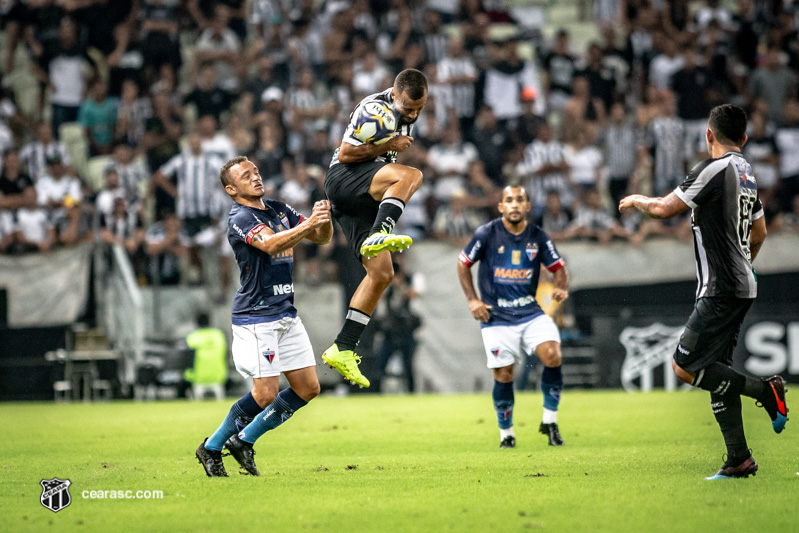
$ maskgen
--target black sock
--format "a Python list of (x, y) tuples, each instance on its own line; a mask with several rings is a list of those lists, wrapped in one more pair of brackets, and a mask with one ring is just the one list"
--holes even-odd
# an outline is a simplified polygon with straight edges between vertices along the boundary
[(354, 350), (359, 341), (362, 334), (366, 326), (369, 322), (371, 316), (353, 308), (349, 308), (347, 314), (344, 324), (338, 335), (334, 341), (340, 351)]
[(370, 235), (384, 230), (391, 233), (398, 220), (404, 211), (405, 203), (397, 198), (391, 197), (383, 199), (379, 205), (378, 213), (370, 232)]
[(697, 372), (692, 385), (720, 396), (739, 396), (743, 393), (746, 382), (746, 377), (732, 369), (731, 367), (718, 362), (714, 362), (704, 369)]
[(737, 466), (750, 456), (744, 433), (741, 411), (741, 400), (739, 395), (721, 395), (711, 393), (711, 404), (715, 417), (723, 435), (727, 450), (727, 463), (733, 466)]

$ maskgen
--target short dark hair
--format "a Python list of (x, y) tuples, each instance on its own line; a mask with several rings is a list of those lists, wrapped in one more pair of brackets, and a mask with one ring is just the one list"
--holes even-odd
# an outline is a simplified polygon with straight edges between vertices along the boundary
[(220, 172), (220, 180), (224, 188), (231, 183), (230, 176), (230, 171), (232, 167), (243, 162), (249, 159), (245, 156), (237, 156), (230, 160), (221, 167)]
[(421, 71), (414, 69), (405, 69), (399, 73), (395, 79), (394, 86), (400, 95), (406, 91), (408, 96), (411, 100), (418, 100), (422, 98), (427, 91), (427, 81), (425, 76)]
[(210, 317), (208, 313), (204, 311), (200, 311), (196, 316), (196, 320), (198, 327), (203, 328), (207, 328), (210, 324)]
[(708, 126), (716, 137), (721, 143), (739, 147), (743, 145), (748, 119), (747, 115), (743, 108), (732, 104), (724, 104), (715, 107), (711, 110), (708, 123)]

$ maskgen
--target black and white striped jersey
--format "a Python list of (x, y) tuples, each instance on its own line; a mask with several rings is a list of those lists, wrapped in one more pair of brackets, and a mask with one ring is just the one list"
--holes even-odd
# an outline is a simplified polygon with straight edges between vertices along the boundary
[[(378, 102), (386, 104), (393, 109), (393, 100), (391, 96), (392, 88), (389, 88), (381, 92), (370, 95), (361, 100), (350, 115), (350, 120), (343, 135), (342, 142), (357, 146), (365, 144), (354, 136), (357, 120), (364, 105), (370, 102)], [(398, 119), (396, 129), (396, 133), (401, 135), (412, 136), (413, 124), (404, 124)], [(377, 157), (374, 161), (395, 163), (397, 158), (397, 152), (393, 151), (389, 151)], [(340, 147), (334, 151), (330, 167), (340, 163), (338, 156)]]
[(178, 192), (177, 203), (177, 213), (180, 218), (207, 216), (215, 217), (221, 208), (221, 188), (218, 181), (219, 170), (221, 163), (215, 158), (206, 154), (196, 155), (187, 150), (170, 159), (160, 170), (168, 178), (173, 179), (176, 183)]
[(758, 196), (757, 183), (750, 165), (739, 152), (729, 152), (717, 159), (708, 159), (701, 162), (692, 169), (685, 181), (674, 190), (675, 194), (692, 209), (692, 226), (694, 237), (698, 286), (696, 297), (731, 296), (742, 298), (755, 298), (757, 293), (757, 282), (751, 265), (750, 234), (753, 221), (765, 215)]

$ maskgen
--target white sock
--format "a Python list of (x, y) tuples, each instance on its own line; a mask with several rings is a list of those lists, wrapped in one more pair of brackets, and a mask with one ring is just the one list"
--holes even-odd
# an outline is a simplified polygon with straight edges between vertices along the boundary
[(512, 428), (504, 429), (500, 428), (500, 434), (501, 440), (504, 440), (506, 437), (510, 436), (515, 438), (515, 434), (513, 428), (511, 427)]
[(553, 411), (545, 408), (543, 410), (543, 416), (542, 423), (546, 424), (557, 423), (557, 411)]

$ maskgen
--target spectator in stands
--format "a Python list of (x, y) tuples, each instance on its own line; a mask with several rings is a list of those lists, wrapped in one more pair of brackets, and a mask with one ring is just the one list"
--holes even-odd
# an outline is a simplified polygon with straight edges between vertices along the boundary
[(581, 75), (573, 77), (571, 96), (567, 101), (563, 109), (563, 118), (561, 126), (561, 138), (566, 143), (575, 142), (577, 132), (587, 131), (591, 139), (595, 138), (599, 127), (603, 125), (606, 119), (607, 112), (601, 99), (592, 97), (589, 84), (587, 78)]
[(786, 213), (781, 216), (778, 226), (778, 230), (792, 233), (799, 234), (799, 195), (793, 198), (791, 211)]
[(124, 25), (124, 29), (118, 30), (114, 33), (125, 31), (126, 35), (118, 34), (119, 41), (117, 45), (125, 44), (124, 50), (120, 46), (107, 58), (109, 69), (108, 77), (109, 85), (109, 96), (116, 98), (121, 98), (125, 80), (134, 80), (143, 95), (142, 87), (146, 80), (144, 74), (145, 64), (140, 35), (138, 20), (133, 15), (130, 20)]
[(152, 117), (152, 105), (149, 98), (140, 97), (140, 89), (136, 80), (132, 79), (122, 80), (120, 100), (118, 106), (116, 127), (114, 136), (115, 140), (123, 142), (137, 148), (144, 137), (146, 130), (147, 120)]
[(649, 83), (661, 90), (670, 89), (672, 85), (672, 79), (673, 75), (682, 69), (685, 63), (685, 56), (679, 53), (678, 42), (674, 39), (666, 36), (660, 32), (658, 41), (662, 52), (653, 58), (649, 66)]
[(768, 106), (768, 119), (778, 126), (783, 124), (783, 110), (786, 100), (797, 97), (797, 87), (799, 80), (796, 73), (791, 71), (788, 67), (782, 65), (781, 58), (781, 52), (778, 45), (771, 45), (766, 53), (761, 67), (754, 71), (750, 79), (749, 88), (752, 98), (765, 100)]
[(447, 86), (450, 92), (450, 96), (448, 100), (453, 107), (460, 124), (460, 129), (470, 141), (475, 119), (475, 83), (479, 74), (473, 60), (465, 49), (464, 41), (459, 37), (451, 37), (447, 45), (447, 53), (437, 65), (437, 71), (440, 82)]
[(448, 203), (442, 203), (437, 209), (432, 225), (434, 237), (439, 240), (447, 242), (458, 248), (464, 247), (469, 241), (475, 230), (486, 221), (477, 209), (469, 206), (470, 200), (465, 189), (460, 188), (452, 191)]
[(98, 77), (90, 85), (88, 98), (84, 100), (79, 109), (78, 120), (84, 129), (89, 148), (90, 156), (105, 155), (111, 152), (117, 118), (118, 104), (116, 100), (107, 97), (107, 84), (103, 79)]
[(239, 114), (232, 114), (229, 119), (226, 129), (226, 135), (231, 141), (236, 152), (241, 154), (248, 153), (254, 148), (255, 138), (248, 124), (245, 124), (245, 119)]
[(616, 71), (604, 61), (604, 52), (598, 43), (593, 42), (588, 46), (587, 59), (587, 64), (580, 74), (585, 77), (589, 85), (590, 98), (600, 100), (606, 110), (610, 108), (614, 100), (616, 93)]
[(0, 172), (0, 211), (9, 214), (20, 208), (35, 208), (37, 204), (37, 197), (35, 188), (29, 176), (24, 173), (19, 154), (13, 149), (6, 152), (3, 156), (2, 174)]
[(71, 160), (70, 155), (64, 143), (53, 138), (53, 132), (52, 125), (48, 122), (42, 121), (36, 127), (36, 140), (26, 144), (19, 152), (19, 156), (27, 171), (28, 176), (35, 182), (46, 173), (46, 158), (58, 154), (63, 162), (67, 167), (71, 167)]
[(434, 196), (438, 202), (446, 203), (454, 191), (458, 189), (464, 189), (466, 185), (466, 177), (470, 163), (478, 158), (477, 150), (471, 143), (463, 142), (460, 132), (457, 122), (447, 126), (444, 132), (442, 142), (432, 147), (429, 152), (427, 160), (434, 173), (433, 180)]
[(638, 164), (638, 137), (635, 127), (628, 121), (623, 103), (617, 102), (610, 108), (610, 119), (600, 138), (604, 149), (604, 156), (608, 166), (608, 191), (613, 205), (617, 205), (621, 198), (627, 194), (631, 184), (631, 179), (635, 175)]
[[(507, 130), (499, 128), (496, 118), (490, 107), (483, 106), (478, 113), (472, 138), (479, 155), (479, 159), (483, 162), (485, 172), (493, 183), (498, 186), (504, 186), (502, 170), (505, 160), (505, 155), (513, 142), (511, 135)], [(524, 114), (520, 120), (520, 128), (514, 131), (517, 135), (521, 128), (526, 126)], [(529, 106), (525, 104), (525, 110)]]
[(86, 88), (88, 76), (85, 71), (88, 66), (94, 71), (94, 61), (87, 53), (85, 47), (78, 41), (78, 29), (73, 19), (66, 17), (61, 19), (58, 28), (58, 44), (50, 51), (51, 55), (40, 62), (48, 67), (45, 71), (37, 64), (33, 64), (34, 73), (45, 87), (51, 87), (51, 94), (50, 98), (52, 116), (51, 120), (55, 137), (59, 138), (60, 126), (65, 123), (77, 121), (80, 108)]
[(217, 71), (213, 63), (204, 63), (199, 68), (196, 87), (185, 97), (184, 104), (192, 104), (196, 107), (197, 117), (211, 116), (218, 122), (222, 114), (230, 110), (233, 102), (233, 94), (222, 88), (218, 82)]
[(687, 161), (684, 144), (685, 128), (683, 121), (676, 114), (676, 99), (673, 93), (667, 91), (663, 96), (663, 101), (661, 114), (652, 120), (647, 129), (644, 144), (653, 154), (654, 165), (653, 170), (653, 188), (655, 195), (664, 196), (672, 190), (685, 179)]
[(255, 60), (256, 67), (255, 76), (248, 77), (245, 83), (242, 91), (240, 103), (245, 113), (254, 116), (262, 111), (264, 107), (264, 103), (262, 98), (266, 90), (275, 85), (275, 80), (273, 74), (273, 64), (271, 58), (267, 55), (262, 55)]
[(321, 122), (316, 125), (312, 140), (304, 149), (302, 160), (305, 165), (313, 165), (322, 169), (327, 169), (330, 163), (331, 157), (333, 150), (330, 145), (330, 138), (328, 132), (328, 124)]
[(597, 189), (588, 190), (585, 196), (585, 201), (577, 210), (574, 219), (566, 232), (569, 237), (575, 237), (585, 239), (596, 240), (602, 245), (608, 244), (613, 237), (627, 238), (628, 234), (608, 209), (603, 208), (600, 195)]
[(554, 190), (547, 191), (545, 209), (542, 214), (540, 220), (540, 226), (554, 241), (562, 241), (573, 237), (568, 231), (572, 221), (571, 213), (562, 204), (558, 191)]
[(23, 253), (34, 252), (47, 253), (56, 245), (57, 239), (56, 229), (47, 210), (41, 207), (27, 208), (22, 207), (17, 211), (14, 237), (11, 248), (16, 253)]
[(671, 77), (671, 87), (677, 98), (677, 116), (685, 123), (685, 150), (688, 157), (693, 157), (698, 153), (698, 158), (703, 159), (707, 156), (705, 134), (710, 107), (708, 99), (712, 80), (709, 72), (706, 67), (698, 65), (696, 59), (697, 51), (690, 45), (684, 45), (682, 51), (683, 64), (681, 69), (674, 73)]
[[(61, 3), (57, 3), (53, 0), (43, 0), (45, 1), (27, 2), (18, 1), (15, 13), (9, 15), (9, 21), (14, 21), (15, 17), (22, 17), (26, 19), (21, 23), (28, 26), (24, 30), (26, 40), (31, 57), (33, 61), (32, 70), (40, 81), (39, 105), (37, 118), (42, 119), (46, 96), (47, 82), (42, 78), (41, 73), (49, 73), (49, 62), (56, 56), (60, 49), (59, 41), (60, 27), (65, 16), (66, 11)], [(13, 71), (9, 69), (5, 72), (9, 74)], [(13, 34), (13, 28), (8, 32)], [(9, 47), (7, 53), (11, 52)], [(25, 13), (20, 13), (21, 9)], [(14, 35), (9, 35), (10, 39)]]
[(142, 222), (135, 209), (128, 209), (127, 201), (120, 196), (114, 199), (111, 213), (102, 213), (99, 218), (100, 241), (109, 245), (120, 245), (125, 249), (134, 266), (134, 271), (138, 274), (144, 274), (144, 252), (145, 232)]
[(561, 29), (557, 31), (551, 51), (543, 57), (542, 65), (546, 73), (545, 90), (545, 96), (550, 110), (558, 112), (562, 111), (568, 99), (572, 93), (573, 79), (577, 71), (577, 58), (569, 51), (569, 34), (567, 30)]
[(390, 72), (382, 62), (375, 50), (369, 50), (363, 58), (355, 61), (352, 86), (356, 93), (364, 96), (378, 92), (385, 89), (385, 81)]
[(783, 211), (789, 212), (793, 206), (793, 198), (799, 195), (799, 151), (799, 101), (794, 99), (786, 102), (784, 109), (784, 120), (781, 127), (776, 131), (775, 138), (780, 155), (780, 177), (779, 192)]
[(198, 120), (196, 130), (200, 137), (202, 142), (202, 150), (204, 154), (214, 158), (218, 161), (225, 162), (235, 157), (235, 148), (232, 141), (224, 131), (219, 131), (217, 128), (218, 121), (211, 115), (207, 115), (202, 117)]
[(227, 27), (232, 30), (241, 42), (246, 38), (247, 32), (246, 18), (247, 14), (247, 4), (249, 3), (244, 0), (189, 0), (187, 3), (187, 9), (197, 25), (199, 29), (204, 30), (212, 26), (217, 6), (222, 6), (228, 9), (227, 18)]
[(523, 178), (532, 206), (531, 211), (533, 218), (537, 218), (544, 209), (547, 193), (553, 190), (558, 192), (564, 205), (570, 206), (575, 201), (575, 191), (573, 191), (569, 173), (570, 168), (565, 158), (565, 148), (564, 144), (553, 138), (551, 128), (548, 124), (544, 124), (539, 128), (538, 137), (524, 149), (523, 160), (517, 165), (517, 173)]
[(518, 122), (518, 126), (513, 133), (513, 140), (516, 144), (520, 144), (526, 146), (535, 140), (538, 134), (539, 128), (546, 123), (546, 118), (537, 111), (537, 103), (539, 99), (539, 91), (533, 87), (525, 87), (522, 91), (521, 95), (522, 109), (522, 114)]
[(513, 129), (522, 113), (521, 98), (522, 89), (528, 87), (540, 88), (540, 84), (535, 64), (531, 61), (524, 61), (518, 56), (517, 37), (510, 37), (505, 40), (495, 44), (491, 49), (492, 62), (490, 68), (483, 72), (478, 83), (478, 90), (482, 95), (482, 103), (492, 108), (500, 127)]
[(219, 88), (234, 93), (239, 87), (239, 75), (243, 73), (243, 68), (246, 62), (242, 62), (240, 54), (241, 44), (238, 37), (228, 26), (230, 12), (227, 6), (218, 3), (214, 8), (214, 16), (207, 28), (203, 30), (195, 44), (194, 60), (196, 65), (212, 65), (216, 72), (216, 78), (219, 82)]
[(112, 169), (116, 171), (120, 185), (124, 193), (124, 197), (128, 202), (130, 209), (138, 211), (142, 208), (141, 201), (142, 194), (150, 180), (149, 172), (141, 162), (134, 160), (136, 154), (133, 148), (125, 142), (118, 142), (113, 149), (111, 161), (105, 166), (104, 173)]
[(0, 254), (3, 254), (11, 252), (12, 245), (16, 242), (16, 232), (14, 220), (14, 217), (11, 211), (0, 209)]
[(99, 227), (101, 221), (100, 216), (110, 216), (114, 208), (114, 203), (117, 198), (125, 199), (126, 196), (125, 191), (120, 185), (119, 175), (113, 166), (109, 166), (104, 169), (103, 174), (104, 183), (102, 188), (97, 194), (95, 198), (95, 211), (96, 223), (95, 227)]
[(577, 187), (580, 197), (583, 197), (585, 192), (598, 189), (603, 160), (602, 152), (590, 141), (591, 130), (583, 129), (576, 132), (575, 143), (566, 146), (564, 157), (569, 167), (569, 173), (572, 184)]
[[(275, 126), (273, 122), (269, 121), (264, 121), (260, 126), (258, 132), (258, 140), (257, 145), (251, 157), (258, 168), (264, 182), (271, 182), (279, 186), (283, 179), (281, 171), (281, 163), (286, 155), (281, 129)], [(328, 161), (326, 166), (329, 165), (330, 154), (328, 154)]]
[(57, 231), (59, 243), (67, 246), (76, 243), (81, 235), (80, 233), (82, 190), (78, 179), (69, 174), (59, 155), (55, 154), (47, 159), (48, 174), (39, 179), (35, 185), (37, 194), (38, 205), (45, 209), (48, 218)]
[(644, 91), (644, 97), (635, 110), (637, 127), (643, 132), (648, 128), (651, 121), (662, 113), (663, 97), (664, 93), (660, 91), (653, 85), (648, 85)]
[(181, 281), (181, 262), (183, 258), (187, 257), (189, 248), (189, 240), (182, 229), (180, 220), (175, 213), (165, 215), (164, 219), (155, 223), (147, 230), (145, 238), (146, 244), (145, 250), (148, 257), (149, 264), (148, 277), (150, 283), (158, 285), (178, 285)]
[(775, 199), (773, 194), (779, 182), (779, 172), (780, 152), (773, 134), (768, 132), (765, 114), (758, 112), (752, 112), (749, 117), (751, 129), (748, 135), (748, 139), (743, 148), (743, 154), (752, 167), (758, 186), (758, 194), (766, 212), (767, 224), (775, 217), (771, 216), (772, 203)]
[(176, 73), (182, 63), (180, 50), (178, 4), (164, 0), (141, 0), (141, 9), (139, 15), (142, 37), (142, 53), (144, 57), (145, 73), (146, 79), (153, 80), (156, 73), (160, 71), (162, 65), (169, 64)]
[(501, 188), (492, 181), (488, 176), (485, 170), (484, 162), (480, 159), (476, 159), (469, 163), (466, 186), (467, 198), (469, 206), (476, 209), (480, 215), (482, 219), (487, 220), (493, 218), (498, 214), (497, 207), (501, 199)]
[(302, 150), (305, 137), (312, 137), (317, 121), (330, 119), (334, 116), (335, 110), (333, 102), (328, 99), (316, 88), (314, 73), (310, 68), (305, 68), (300, 73), (297, 85), (289, 89), (286, 102), (287, 120), (292, 126), (288, 131), (288, 151), (297, 154)]

